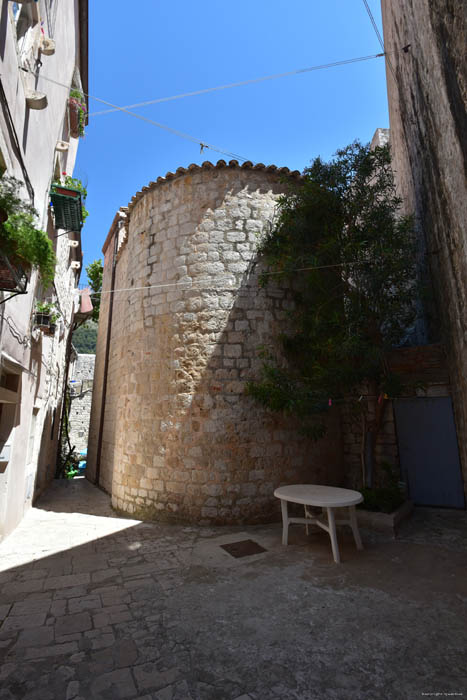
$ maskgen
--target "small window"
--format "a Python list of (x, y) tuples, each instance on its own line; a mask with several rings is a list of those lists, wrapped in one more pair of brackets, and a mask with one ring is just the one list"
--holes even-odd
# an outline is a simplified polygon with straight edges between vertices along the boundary
[(18, 372), (10, 371), (3, 366), (0, 370), (0, 472), (3, 471), (10, 460), (15, 427), (17, 423), (17, 415), (21, 397), (21, 374)]

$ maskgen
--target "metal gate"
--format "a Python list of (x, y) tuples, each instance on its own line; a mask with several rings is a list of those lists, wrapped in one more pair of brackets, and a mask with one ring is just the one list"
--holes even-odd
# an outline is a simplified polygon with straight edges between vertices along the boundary
[(410, 498), (418, 505), (440, 506), (456, 508), (466, 508), (452, 405), (450, 397), (427, 398), (401, 399), (394, 402), (394, 408), (397, 431), (401, 471), (407, 480)]

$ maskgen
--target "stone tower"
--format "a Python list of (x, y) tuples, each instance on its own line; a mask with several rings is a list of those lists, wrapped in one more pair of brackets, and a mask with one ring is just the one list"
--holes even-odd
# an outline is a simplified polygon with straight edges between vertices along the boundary
[[(262, 361), (258, 354), (261, 346), (271, 347), (292, 303), (286, 291), (273, 284), (263, 289), (258, 286), (257, 239), (273, 219), (278, 198), (287, 186), (287, 180), (298, 180), (300, 174), (281, 167), (219, 162), (180, 168), (142, 189), (116, 217), (104, 247), (105, 263), (88, 459), (89, 478), (94, 478), (111, 494), (114, 507), (144, 519), (174, 519), (195, 522), (260, 522), (279, 512), (272, 492), (280, 483), (305, 482), (339, 483), (341, 445), (336, 415), (330, 437), (312, 445), (296, 430), (295, 421), (265, 410), (244, 394), (247, 380), (259, 377)], [(113, 300), (111, 332), (108, 321)]]

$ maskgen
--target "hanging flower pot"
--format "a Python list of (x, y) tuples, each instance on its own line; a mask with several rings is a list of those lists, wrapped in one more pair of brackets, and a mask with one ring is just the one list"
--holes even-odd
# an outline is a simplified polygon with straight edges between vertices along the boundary
[(87, 110), (85, 99), (81, 92), (77, 90), (71, 90), (68, 102), (69, 121), (70, 135), (76, 138), (84, 136), (84, 132)]
[(48, 335), (54, 335), (56, 328), (56, 322), (60, 315), (56, 307), (53, 302), (37, 302), (33, 320), (34, 327), (38, 328)]

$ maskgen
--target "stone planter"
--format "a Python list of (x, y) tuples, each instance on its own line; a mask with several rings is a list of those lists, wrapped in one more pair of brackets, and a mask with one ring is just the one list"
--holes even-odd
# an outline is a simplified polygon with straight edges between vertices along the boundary
[(413, 502), (408, 500), (403, 503), (397, 510), (390, 513), (385, 513), (373, 511), (368, 511), (357, 508), (357, 517), (359, 527), (375, 530), (380, 532), (389, 533), (396, 537), (399, 526), (402, 521), (409, 518), (414, 508)]

